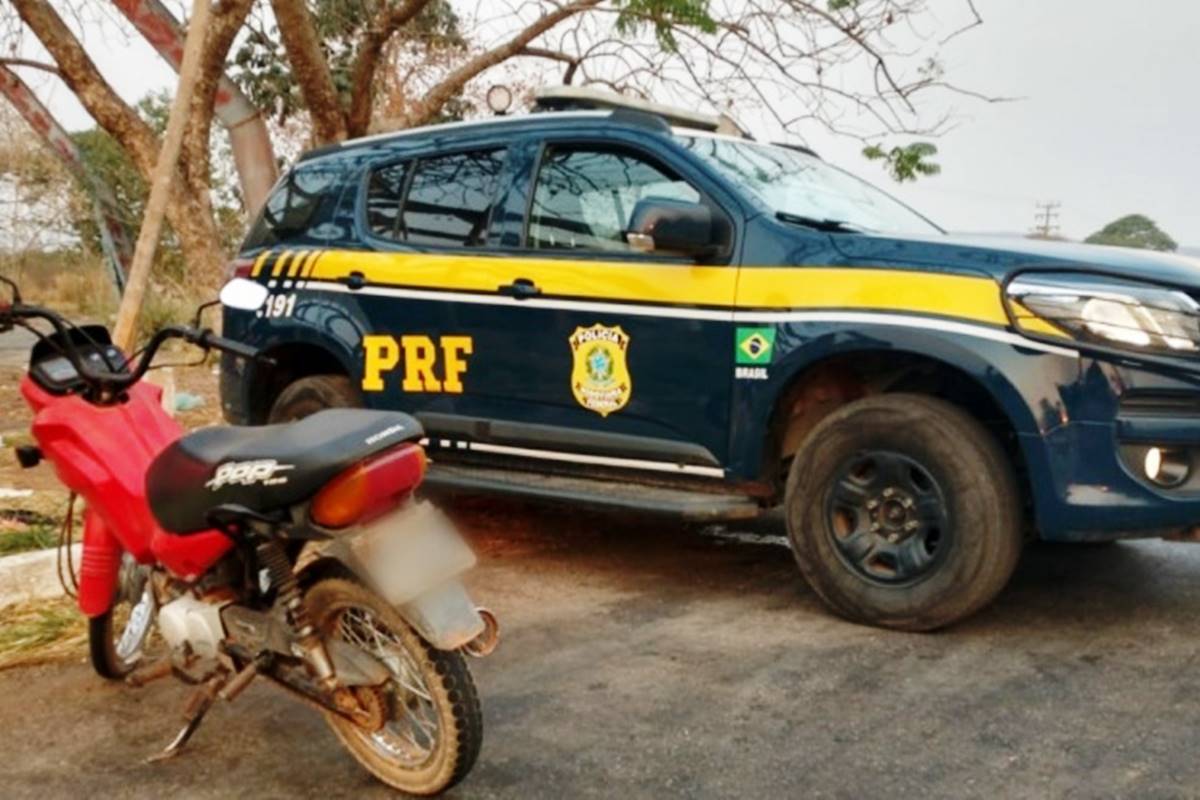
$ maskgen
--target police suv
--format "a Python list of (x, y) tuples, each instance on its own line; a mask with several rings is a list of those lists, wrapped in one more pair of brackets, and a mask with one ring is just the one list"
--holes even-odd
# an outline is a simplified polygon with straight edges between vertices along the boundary
[(909, 630), (938, 628), (981, 609), (1005, 586), (1027, 538), (1072, 542), (1189, 535), (1200, 514), (1200, 263), (1142, 251), (949, 235), (919, 214), (803, 148), (758, 142), (720, 119), (570, 88), (544, 92), (533, 113), (430, 127), (360, 139), (307, 153), (275, 188), (231, 269), (268, 285), (273, 296), (259, 313), (225, 310), (225, 332), (272, 355), (272, 365), (224, 358), (221, 389), (227, 419), (249, 425), (290, 420), (331, 405), (399, 409), (418, 416), (428, 435), (431, 487), (549, 499), (590, 507), (663, 511), (698, 520), (745, 518), (782, 503), (795, 556), (807, 581), (834, 610), (854, 620)]

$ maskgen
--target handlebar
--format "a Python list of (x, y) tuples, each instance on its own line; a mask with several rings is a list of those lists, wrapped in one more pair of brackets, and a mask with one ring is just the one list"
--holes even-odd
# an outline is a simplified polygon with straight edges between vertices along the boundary
[(136, 365), (127, 372), (116, 372), (91, 366), (80, 354), (67, 331), (72, 325), (56, 312), (46, 308), (20, 303), (0, 304), (0, 331), (17, 319), (41, 319), (50, 323), (61, 341), (63, 356), (67, 358), (80, 376), (95, 388), (100, 396), (109, 396), (122, 392), (141, 380), (149, 369), (158, 350), (169, 339), (178, 338), (205, 349), (217, 349), (245, 359), (266, 360), (257, 348), (217, 335), (210, 330), (178, 325), (165, 326), (154, 334), (143, 350)]

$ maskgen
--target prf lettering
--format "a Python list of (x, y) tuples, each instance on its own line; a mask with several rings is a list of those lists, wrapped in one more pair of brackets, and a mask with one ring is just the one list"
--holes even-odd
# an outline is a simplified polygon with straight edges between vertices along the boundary
[(384, 374), (395, 370), (403, 359), (403, 377), (401, 385), (404, 392), (441, 392), (458, 394), (463, 392), (462, 376), (467, 370), (467, 357), (473, 353), (473, 341), (470, 336), (452, 335), (438, 337), (437, 342), (427, 335), (364, 335), (364, 371), (362, 386), (363, 391), (381, 391), (385, 389)]

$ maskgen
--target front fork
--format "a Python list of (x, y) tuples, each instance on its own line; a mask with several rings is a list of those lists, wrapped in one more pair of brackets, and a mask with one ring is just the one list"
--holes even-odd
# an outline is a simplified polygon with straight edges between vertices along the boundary
[(123, 550), (117, 538), (96, 512), (89, 508), (85, 511), (82, 556), (79, 570), (78, 605), (82, 613), (89, 617), (101, 616), (111, 608), (118, 583)]

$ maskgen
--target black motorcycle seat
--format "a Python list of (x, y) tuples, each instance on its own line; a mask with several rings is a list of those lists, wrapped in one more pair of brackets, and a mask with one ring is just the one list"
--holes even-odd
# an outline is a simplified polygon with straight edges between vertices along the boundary
[(359, 461), (404, 442), (420, 440), (424, 434), (420, 422), (405, 413), (356, 409), (327, 409), (292, 423), (248, 427), (220, 426), (201, 429), (180, 438), (156, 457), (146, 475), (146, 492), (151, 511), (164, 530), (180, 535), (212, 528), (208, 512), (217, 505), (236, 504), (260, 513), (276, 511), (306, 500), (339, 473)]

